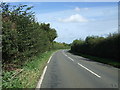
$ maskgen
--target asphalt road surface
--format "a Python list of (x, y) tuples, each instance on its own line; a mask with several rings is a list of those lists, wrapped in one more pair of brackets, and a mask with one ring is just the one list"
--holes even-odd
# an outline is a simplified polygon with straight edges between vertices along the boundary
[(56, 52), (52, 57), (50, 61), (47, 65), (47, 68), (42, 81), (41, 88), (118, 88), (118, 69), (111, 66), (96, 62), (90, 60), (70, 53), (66, 50), (59, 50), (61, 51)]

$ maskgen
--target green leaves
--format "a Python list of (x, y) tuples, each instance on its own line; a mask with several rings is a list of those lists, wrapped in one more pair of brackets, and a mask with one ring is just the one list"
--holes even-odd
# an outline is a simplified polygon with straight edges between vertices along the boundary
[[(17, 59), (19, 63), (20, 62), (23, 62), (28, 59), (35, 55), (39, 54), (37, 53), (42, 53), (48, 50), (52, 49), (52, 45), (53, 41), (57, 36), (56, 30), (50, 27), (50, 24), (46, 24), (44, 23), (38, 24), (40, 23), (36, 22), (35, 23), (34, 12), (31, 11), (31, 8), (33, 8), (33, 6), (29, 7), (27, 5), (11, 6), (10, 5), (5, 3), (1, 3), (2, 9), (3, 9), (2, 14), (2, 16), (4, 16), (2, 20), (3, 22), (3, 38), (2, 42), (3, 46), (3, 61), (4, 63), (8, 62), (10, 63)], [(6, 12), (8, 13), (5, 13)]]
[(72, 44), (71, 49), (73, 52), (81, 53), (85, 54), (92, 55), (100, 57), (108, 58), (112, 59), (119, 60), (120, 58), (118, 54), (119, 52), (118, 53), (118, 48), (120, 45), (120, 34), (110, 34), (109, 36), (105, 38), (103, 37), (94, 36), (90, 36), (86, 37), (85, 41), (82, 41), (82, 44), (81, 41), (82, 40), (74, 40)]
[(32, 5), (30, 8), (29, 6), (26, 10), (26, 11), (31, 9), (32, 8), (34, 7)]

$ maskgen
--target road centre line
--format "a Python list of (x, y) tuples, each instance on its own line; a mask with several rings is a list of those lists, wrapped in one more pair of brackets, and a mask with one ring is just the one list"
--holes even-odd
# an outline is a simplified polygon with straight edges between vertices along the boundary
[(63, 50), (63, 54), (70, 59), (70, 60), (74, 62), (74, 60), (65, 54)]
[(79, 62), (78, 65), (79, 65), (91, 73), (100, 78), (101, 78), (101, 76), (92, 71), (81, 64)]
[[(91, 73), (99, 78), (100, 78), (102, 77), (91, 70), (79, 63), (77, 64)], [(74, 61), (73, 59), (68, 56), (63, 52), (63, 54), (71, 60)]]
[(72, 58), (68, 57), (71, 61), (74, 61)]

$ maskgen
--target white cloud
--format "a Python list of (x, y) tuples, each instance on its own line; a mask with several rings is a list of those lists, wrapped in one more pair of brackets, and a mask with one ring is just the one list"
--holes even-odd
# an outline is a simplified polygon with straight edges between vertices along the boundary
[(60, 22), (88, 22), (88, 20), (79, 14), (73, 14), (75, 15), (71, 15), (70, 17), (62, 19), (59, 19)]
[[(57, 30), (58, 38), (54, 41), (62, 42), (71, 43), (73, 40), (81, 38), (84, 39), (87, 37), (85, 36), (97, 35), (99, 36), (111, 33), (116, 32), (118, 27), (118, 17), (117, 19), (118, 12), (117, 7), (107, 6), (103, 7), (92, 7), (88, 8), (88, 10), (83, 9), (85, 8), (79, 8), (81, 9), (79, 13), (78, 11), (77, 13), (73, 9), (69, 10), (60, 11), (47, 13), (40, 14), (42, 13), (36, 12), (39, 14), (35, 15), (38, 17), (38, 21), (43, 22), (47, 22), (45, 23), (49, 22), (52, 28), (54, 28)], [(88, 19), (87, 21), (89, 22), (85, 23), (73, 23), (75, 22), (79, 22), (77, 21), (72, 22), (72, 21), (69, 23), (59, 23), (62, 22), (67, 18), (67, 19), (71, 17), (71, 16), (75, 16), (77, 14), (81, 16)], [(104, 12), (102, 11), (107, 12), (106, 15), (102, 13)], [(60, 18), (60, 22), (58, 22), (58, 18)], [(108, 12), (109, 11), (111, 12)], [(51, 18), (48, 18), (49, 17)]]
[(79, 7), (75, 7), (74, 11), (75, 10), (76, 11), (80, 11), (80, 8)]
[(90, 8), (85, 8), (83, 9), (88, 10)]

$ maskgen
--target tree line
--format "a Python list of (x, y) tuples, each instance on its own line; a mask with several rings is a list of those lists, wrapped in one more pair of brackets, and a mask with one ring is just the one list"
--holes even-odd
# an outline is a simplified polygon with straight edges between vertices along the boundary
[(82, 39), (78, 40), (74, 40), (71, 47), (71, 51), (75, 53), (79, 53), (89, 55), (100, 57), (105, 58), (113, 59), (117, 61), (120, 59), (119, 52), (120, 54), (119, 50), (120, 42), (120, 34), (116, 33), (112, 34), (110, 34), (110, 35), (106, 37), (92, 36), (87, 36), (85, 40), (80, 40)]
[[(19, 5), (13, 6), (7, 3), (1, 3), (0, 6), (2, 9), (2, 11), (0, 13), (2, 16), (2, 55), (3, 63), (19, 62), (23, 62), (27, 60), (31, 57), (44, 52), (50, 50), (54, 48), (54, 41), (57, 36), (57, 33), (55, 29), (50, 27), (50, 24), (40, 23), (35, 20), (35, 17), (34, 12), (31, 11), (32, 6), (30, 7), (26, 5)], [(57, 48), (56, 46), (55, 50)]]

